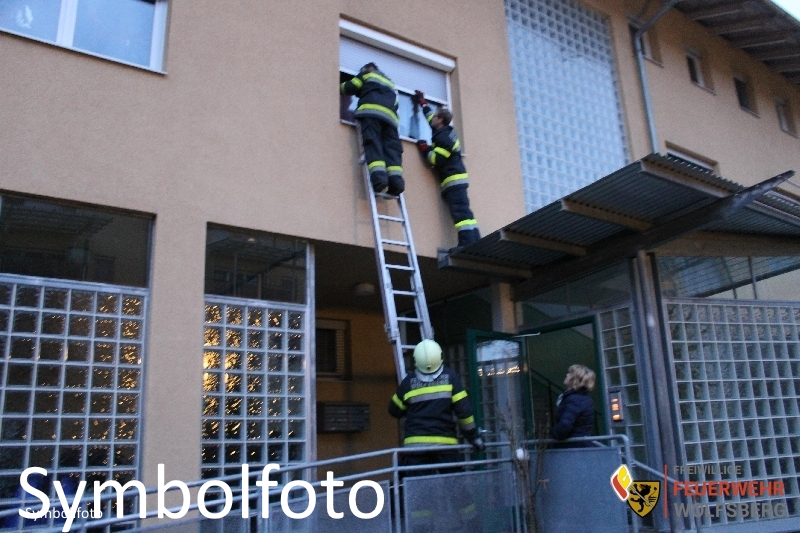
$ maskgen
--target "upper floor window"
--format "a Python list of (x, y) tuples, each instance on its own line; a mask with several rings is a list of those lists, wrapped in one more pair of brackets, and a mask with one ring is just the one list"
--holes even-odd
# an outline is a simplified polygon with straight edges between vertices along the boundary
[(740, 107), (754, 113), (756, 112), (754, 96), (751, 83), (745, 78), (741, 76), (735, 76), (734, 81), (737, 97)]
[(701, 67), (700, 58), (698, 55), (691, 53), (687, 53), (687, 63), (690, 77), (691, 81), (697, 84), (702, 86), (704, 85), (704, 81)]
[[(345, 81), (357, 74), (363, 65), (372, 62), (395, 83), (398, 94), (399, 133), (401, 137), (413, 139), (430, 139), (431, 131), (421, 110), (414, 107), (411, 97), (416, 89), (423, 91), (432, 109), (443, 105), (452, 108), (451, 103), (449, 74), (455, 67), (455, 63), (452, 59), (348, 21), (341, 20), (340, 25), (340, 67), (341, 81)], [(345, 95), (341, 97), (340, 108), (340, 119), (351, 123), (358, 98)]]
[[(662, 60), (656, 30), (654, 27), (642, 34), (640, 42), (642, 53), (644, 57), (661, 65)], [(635, 51), (637, 47), (635, 38), (639, 28), (636, 24), (631, 23), (629, 26), (632, 47)]]
[(1, 0), (0, 5), (0, 29), (17, 34), (110, 59), (154, 70), (162, 70), (166, 26), (167, 0), (27, 0)]
[(787, 101), (782, 99), (776, 99), (776, 112), (781, 130), (796, 136), (797, 132), (792, 110)]

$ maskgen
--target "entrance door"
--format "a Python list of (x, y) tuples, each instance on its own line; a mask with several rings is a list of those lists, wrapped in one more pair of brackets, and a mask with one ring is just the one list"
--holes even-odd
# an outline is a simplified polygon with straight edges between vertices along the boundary
[(525, 347), (520, 338), (506, 334), (473, 330), (467, 330), (467, 349), (469, 357), (469, 369), (470, 377), (469, 390), (473, 400), (476, 422), (478, 426), (486, 430), (485, 439), (489, 442), (507, 441), (512, 437), (519, 440), (529, 437), (531, 416), (530, 403), (524, 400), (529, 397), (527, 390), (527, 381), (524, 377)]
[(526, 334), (517, 338), (525, 340), (528, 368), (528, 382), (534, 426), (538, 428), (542, 426), (551, 427), (555, 422), (556, 402), (559, 395), (565, 390), (564, 379), (569, 367), (574, 364), (582, 364), (595, 371), (598, 380), (592, 395), (596, 409), (595, 424), (595, 434), (602, 434), (606, 432), (606, 426), (602, 411), (604, 404), (600, 392), (602, 375), (596, 340), (594, 323), (590, 320), (582, 323), (560, 326)]

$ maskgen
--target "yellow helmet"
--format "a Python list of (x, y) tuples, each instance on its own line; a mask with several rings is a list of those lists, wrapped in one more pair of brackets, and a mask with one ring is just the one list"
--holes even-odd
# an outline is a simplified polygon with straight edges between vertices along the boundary
[(439, 344), (429, 338), (419, 342), (415, 348), (413, 356), (417, 370), (424, 374), (430, 374), (434, 373), (440, 369), (442, 365), (442, 350)]

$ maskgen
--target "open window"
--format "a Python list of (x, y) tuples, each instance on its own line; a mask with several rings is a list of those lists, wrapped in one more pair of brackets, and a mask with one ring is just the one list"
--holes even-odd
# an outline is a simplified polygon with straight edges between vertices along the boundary
[[(430, 139), (431, 131), (420, 108), (415, 109), (411, 98), (415, 90), (422, 90), (432, 109), (442, 106), (452, 108), (451, 103), (449, 74), (455, 67), (455, 62), (449, 58), (349, 21), (341, 20), (340, 25), (340, 82), (346, 81), (356, 75), (364, 64), (373, 62), (394, 82), (398, 93), (399, 135), (407, 139)], [(357, 98), (345, 95), (340, 99), (340, 120), (351, 124), (354, 120), (353, 113), (356, 108)]]

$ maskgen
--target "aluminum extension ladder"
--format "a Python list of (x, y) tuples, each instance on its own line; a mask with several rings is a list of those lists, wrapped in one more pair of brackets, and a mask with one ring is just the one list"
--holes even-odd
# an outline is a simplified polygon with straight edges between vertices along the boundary
[[(406, 353), (412, 353), (416, 345), (407, 343), (408, 327), (415, 325), (419, 328), (420, 339), (433, 339), (433, 330), (431, 325), (417, 257), (403, 194), (394, 196), (383, 193), (374, 193), (364, 152), (360, 125), (356, 124), (359, 153), (359, 162), (362, 168), (366, 193), (370, 204), (375, 240), (376, 261), (378, 266), (384, 312), (386, 321), (385, 328), (389, 342), (393, 346), (398, 383), (406, 376)], [(395, 228), (402, 228), (402, 240), (384, 238), (382, 230), (382, 221), (388, 234)], [(413, 300), (413, 315), (397, 316), (398, 301), (405, 307), (410, 307), (409, 300)], [(406, 262), (391, 263), (387, 261), (387, 251), (405, 255)], [(392, 210), (392, 204), (396, 204), (396, 210)]]

